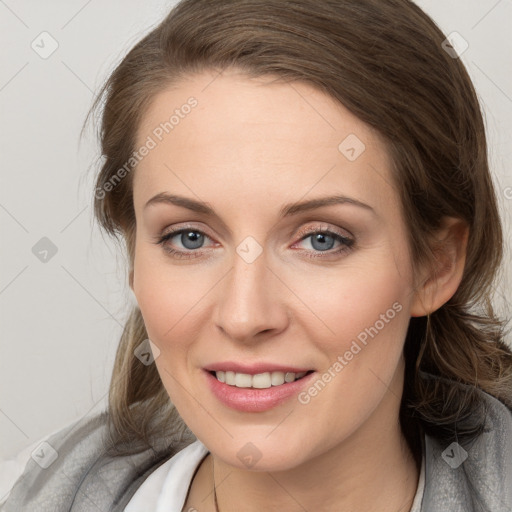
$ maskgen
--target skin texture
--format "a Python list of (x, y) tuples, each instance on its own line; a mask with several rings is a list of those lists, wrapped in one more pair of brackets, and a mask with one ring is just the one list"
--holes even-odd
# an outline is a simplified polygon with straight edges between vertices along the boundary
[[(215, 459), (215, 480), (220, 511), (303, 510), (410, 511), (420, 471), (401, 433), (398, 421), (404, 369), (402, 351), (410, 316), (421, 316), (438, 308), (455, 293), (463, 272), (466, 231), (455, 219), (447, 219), (439, 238), (447, 242), (439, 252), (439, 273), (435, 280), (413, 272), (400, 203), (391, 175), (391, 164), (381, 137), (333, 99), (305, 83), (269, 84), (269, 78), (251, 79), (232, 69), (220, 75), (206, 72), (191, 76), (156, 96), (140, 123), (136, 147), (141, 146), (160, 124), (193, 95), (199, 103), (141, 161), (134, 172), (133, 188), (137, 227), (135, 256), (130, 282), (151, 340), (161, 351), (155, 362), (166, 390), (187, 425), (211, 452), (196, 472), (184, 510), (212, 511), (212, 455)], [(356, 337), (383, 317), (396, 304), (401, 307), (351, 360), (305, 405), (294, 398), (266, 412), (237, 412), (220, 403), (208, 388), (202, 368), (216, 361), (271, 362), (315, 369), (320, 376), (349, 350)], [(336, 194), (347, 196), (372, 206), (374, 212), (351, 204), (330, 205), (284, 218), (279, 215), (282, 205)], [(186, 227), (206, 234), (203, 244), (197, 250), (179, 234), (166, 242), (167, 246), (196, 256), (188, 259), (171, 256), (154, 240), (171, 229)], [(217, 212), (215, 217), (170, 204), (143, 205), (161, 191), (206, 202)], [(337, 147), (351, 133), (365, 144), (365, 150), (352, 162)], [(351, 248), (335, 254), (344, 245), (336, 239), (325, 238), (323, 252), (310, 235), (327, 229), (353, 240)], [(264, 251), (250, 264), (238, 254), (236, 248), (250, 235)], [(255, 466), (248, 468), (236, 454), (249, 442), (262, 454)]]

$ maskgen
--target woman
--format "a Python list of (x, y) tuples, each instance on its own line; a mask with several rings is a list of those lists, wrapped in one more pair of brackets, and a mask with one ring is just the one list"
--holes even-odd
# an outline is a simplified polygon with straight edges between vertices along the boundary
[(136, 300), (119, 345), (111, 386), (109, 412), (59, 432), (47, 441), (59, 456), (46, 470), (31, 461), (1, 510), (75, 510), (300, 511), (511, 511), (512, 503), (512, 354), (504, 341), (503, 324), (489, 303), (502, 255), (502, 231), (488, 165), (484, 127), (475, 90), (453, 46), (426, 14), (408, 0), (347, 0), (248, 0), (230, 1), (184, 0), (122, 60), (99, 94), (96, 107), (105, 99), (100, 136), (104, 161), (95, 186), (95, 213), (103, 229), (125, 241), (130, 266), (129, 283)]

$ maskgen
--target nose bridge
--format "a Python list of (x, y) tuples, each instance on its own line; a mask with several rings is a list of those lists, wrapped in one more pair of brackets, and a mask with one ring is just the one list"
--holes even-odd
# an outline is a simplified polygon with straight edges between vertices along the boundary
[(286, 322), (286, 312), (280, 299), (281, 295), (276, 287), (276, 279), (269, 267), (269, 263), (263, 248), (253, 237), (247, 237), (236, 247), (236, 251), (233, 255), (231, 270), (225, 280), (217, 305), (218, 310), (216, 314), (217, 324), (225, 334), (234, 339), (241, 341), (250, 340), (261, 331), (278, 330), (282, 329)]

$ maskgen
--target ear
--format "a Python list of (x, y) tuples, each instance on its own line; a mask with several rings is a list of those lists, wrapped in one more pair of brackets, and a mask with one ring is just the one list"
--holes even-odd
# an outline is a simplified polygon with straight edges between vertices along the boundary
[(411, 305), (411, 317), (417, 317), (424, 316), (437, 310), (453, 296), (458, 288), (462, 279), (466, 258), (467, 241), (469, 234), (469, 228), (463, 220), (451, 217), (443, 217), (440, 230), (436, 234), (432, 247), (435, 257), (435, 267), (433, 275), (428, 275), (425, 281), (424, 276), (419, 287), (415, 292), (414, 299)]

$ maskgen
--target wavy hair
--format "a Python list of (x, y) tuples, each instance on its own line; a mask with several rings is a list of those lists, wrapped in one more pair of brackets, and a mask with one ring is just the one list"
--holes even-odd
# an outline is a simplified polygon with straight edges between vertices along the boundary
[[(503, 236), (495, 192), (489, 170), (485, 129), (479, 102), (468, 73), (460, 59), (451, 57), (441, 46), (446, 37), (428, 15), (409, 0), (181, 0), (166, 17), (128, 52), (100, 89), (86, 120), (102, 106), (100, 136), (103, 162), (95, 183), (94, 213), (99, 225), (119, 242), (124, 241), (129, 262), (132, 267), (136, 240), (131, 171), (112, 188), (107, 186), (132, 155), (140, 119), (156, 94), (183, 78), (202, 71), (236, 68), (250, 77), (273, 76), (284, 82), (303, 81), (334, 98), (384, 137), (393, 163), (393, 180), (399, 195), (408, 233), (408, 241), (415, 268), (434, 262), (434, 249), (430, 241), (445, 215), (463, 219), (470, 229), (463, 278), (453, 298), (427, 317), (411, 318), (404, 346), (406, 369), (400, 417), (402, 430), (413, 451), (417, 454), (421, 430), (443, 441), (475, 439), (484, 429), (485, 409), (481, 389), (512, 408), (512, 353), (504, 340), (506, 322), (495, 315), (491, 300), (503, 254)], [(151, 443), (151, 436), (167, 429), (186, 428), (167, 395), (154, 364), (146, 367), (134, 355), (135, 348), (148, 337), (140, 310), (134, 305), (129, 314), (119, 343), (109, 393), (109, 422), (112, 442), (118, 452), (134, 452)], [(163, 411), (167, 411), (162, 422), (151, 423)]]

